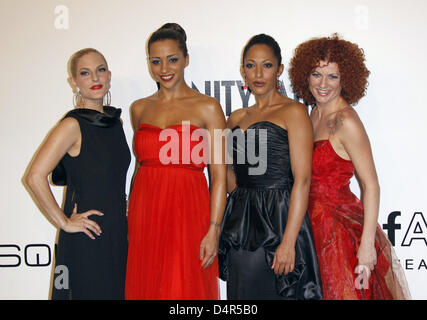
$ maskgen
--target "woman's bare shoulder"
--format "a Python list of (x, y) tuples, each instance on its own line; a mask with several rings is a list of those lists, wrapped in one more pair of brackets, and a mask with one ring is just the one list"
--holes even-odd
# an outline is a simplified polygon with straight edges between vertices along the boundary
[(231, 113), (227, 120), (227, 127), (229, 128), (233, 128), (240, 123), (243, 118), (247, 115), (248, 109), (249, 108), (241, 108), (236, 110)]

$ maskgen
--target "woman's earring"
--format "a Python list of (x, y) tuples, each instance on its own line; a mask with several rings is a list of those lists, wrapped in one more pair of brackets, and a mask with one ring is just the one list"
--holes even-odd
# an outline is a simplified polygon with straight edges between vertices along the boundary
[(76, 92), (73, 96), (73, 106), (77, 108), (78, 107), (83, 107), (84, 105), (84, 100), (79, 89), (77, 87)]
[(103, 105), (106, 106), (110, 106), (111, 104), (111, 94), (109, 90), (104, 97), (103, 101)]
[(278, 77), (277, 80), (276, 86), (277, 90), (279, 90), (280, 92), (281, 86), (281, 82)]
[(241, 86), (243, 87), (241, 87), (243, 91), (247, 90), (248, 88), (245, 77), (243, 80), (244, 80), (244, 85)]

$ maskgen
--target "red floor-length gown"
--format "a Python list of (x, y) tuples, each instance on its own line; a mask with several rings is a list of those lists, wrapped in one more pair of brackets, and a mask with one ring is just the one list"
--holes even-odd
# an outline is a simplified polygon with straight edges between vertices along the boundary
[[(203, 171), (206, 166), (205, 162), (200, 163), (200, 155), (206, 156), (207, 140), (190, 138), (203, 130), (195, 126), (183, 124), (170, 126), (165, 130), (149, 124), (141, 124), (135, 137), (134, 146), (140, 166), (134, 182), (130, 199), (128, 215), (129, 233), (129, 245), (126, 281), (126, 299), (219, 299), (217, 258), (208, 269), (202, 268), (199, 256), (200, 245), (209, 228), (210, 214), (210, 199), (208, 185)], [(163, 164), (167, 158), (173, 163)]]
[(385, 234), (378, 224), (375, 239), (375, 246), (377, 253), (377, 262), (368, 282), (363, 283), (363, 278), (358, 278), (354, 271), (358, 261), (356, 256), (360, 243), (363, 226), (364, 211), (362, 202), (350, 191), (349, 184), (354, 172), (354, 167), (351, 161), (342, 158), (336, 154), (329, 140), (321, 140), (315, 142), (313, 154), (312, 179), (309, 204), (309, 211), (321, 274), (324, 298), (328, 300), (381, 300), (410, 299), (409, 291), (403, 271), (391, 245)]

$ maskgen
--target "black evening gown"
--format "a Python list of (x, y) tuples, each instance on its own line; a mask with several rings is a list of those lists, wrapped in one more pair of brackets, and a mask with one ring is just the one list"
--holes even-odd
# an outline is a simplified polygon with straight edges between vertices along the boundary
[[(54, 183), (67, 186), (64, 211), (67, 216), (71, 216), (75, 203), (79, 213), (92, 209), (100, 210), (104, 216), (90, 215), (89, 219), (97, 222), (101, 228), (102, 232), (100, 236), (94, 234), (95, 240), (90, 239), (85, 233), (67, 233), (61, 230), (56, 248), (56, 273), (53, 278), (52, 285), (52, 299), (124, 299), (124, 292), (127, 250), (127, 227), (125, 186), (128, 167), (130, 163), (130, 152), (120, 120), (121, 109), (117, 109), (113, 107), (104, 107), (104, 113), (88, 109), (76, 109), (68, 112), (64, 118), (72, 117), (79, 122), (82, 138), (80, 154), (73, 158), (67, 153), (53, 172), (52, 177)], [(64, 267), (69, 272), (63, 272)]]
[[(275, 252), (281, 241), (287, 221), (290, 196), (293, 184), (287, 130), (269, 121), (262, 121), (253, 124), (244, 133), (238, 126), (232, 129), (233, 137), (228, 139), (228, 145), (233, 155), (233, 167), (236, 177), (237, 187), (228, 197), (221, 231), (219, 247), (219, 266), (221, 279), (227, 282), (227, 299), (246, 299), (255, 300), (270, 299), (299, 300), (315, 300), (322, 299), (322, 289), (319, 269), (309, 217), (305, 215), (295, 246), (295, 270), (287, 275), (276, 276), (271, 268)], [(254, 160), (254, 156), (260, 156), (257, 164)]]

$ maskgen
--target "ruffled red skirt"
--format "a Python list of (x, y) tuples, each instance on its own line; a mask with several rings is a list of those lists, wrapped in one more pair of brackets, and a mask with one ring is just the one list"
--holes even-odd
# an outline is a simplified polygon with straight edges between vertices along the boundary
[(355, 274), (355, 268), (358, 264), (357, 253), (359, 248), (363, 227), (363, 206), (360, 200), (347, 187), (339, 191), (319, 185), (312, 185), (312, 190), (310, 194), (309, 209), (310, 216), (322, 280), (324, 299), (331, 300), (385, 300), (406, 299), (410, 298), (408, 286), (401, 266), (395, 254), (392, 245), (378, 224), (375, 239), (375, 246), (377, 254), (377, 263), (368, 280), (362, 276)]

